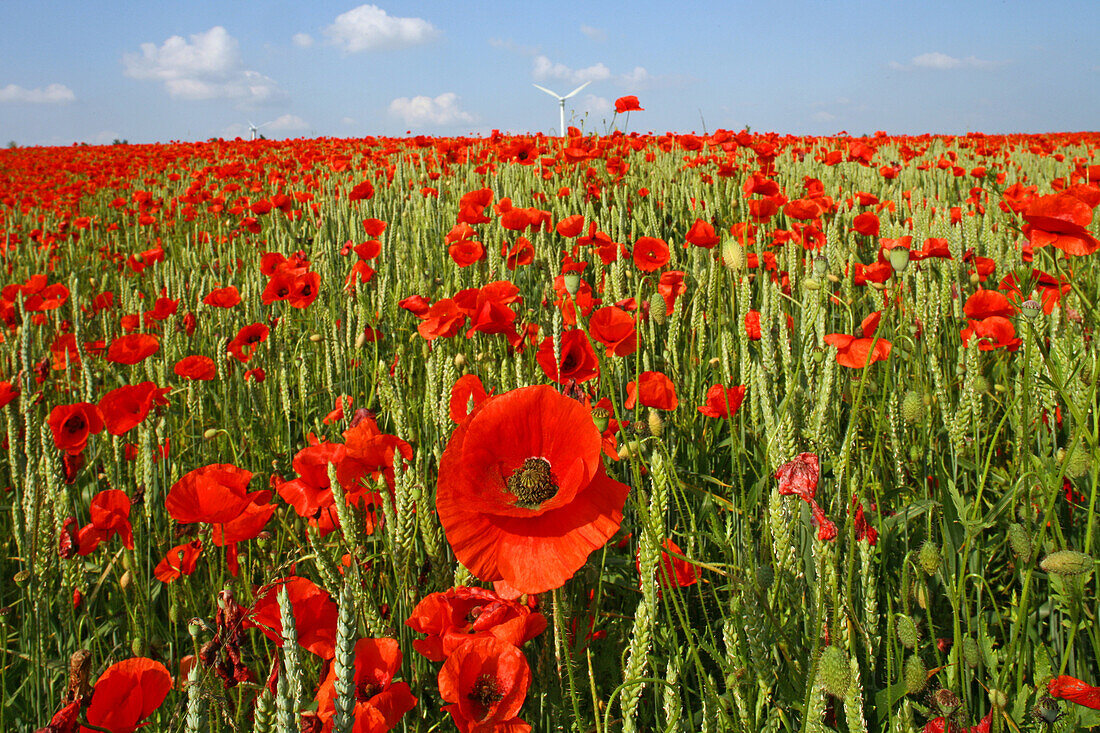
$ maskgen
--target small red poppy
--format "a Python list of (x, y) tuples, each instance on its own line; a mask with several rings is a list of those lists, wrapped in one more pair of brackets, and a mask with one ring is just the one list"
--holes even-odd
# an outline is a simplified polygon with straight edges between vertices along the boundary
[(82, 453), (90, 436), (101, 432), (105, 426), (98, 406), (85, 402), (68, 405), (60, 405), (52, 409), (47, 421), (52, 433), (56, 447), (72, 455)]
[(108, 349), (106, 359), (111, 362), (130, 365), (139, 363), (159, 350), (159, 340), (154, 336), (142, 333), (125, 335), (113, 340)]
[(705, 416), (716, 418), (724, 418), (735, 415), (742, 404), (747, 388), (743, 385), (726, 388), (719, 384), (715, 384), (708, 389), (705, 400), (705, 405), (697, 407), (697, 411)]
[(670, 258), (669, 248), (663, 240), (657, 238), (643, 236), (638, 239), (633, 249), (633, 260), (637, 268), (644, 272), (651, 272), (661, 268), (669, 262)]
[(482, 733), (495, 730), (506, 730), (512, 733), (528, 733), (532, 728), (517, 717), (531, 682), (530, 668), (523, 653), (513, 645), (492, 636), (472, 639), (461, 646), (447, 659), (438, 676), (439, 693), (442, 699), (450, 704), (443, 708), (450, 713), (460, 733)]
[(227, 286), (227, 287), (216, 289), (211, 292), (203, 299), (203, 303), (211, 307), (226, 308), (232, 308), (241, 302), (241, 297), (235, 286)]
[(188, 380), (197, 381), (210, 381), (215, 379), (217, 375), (216, 363), (209, 357), (201, 355), (192, 355), (183, 358), (176, 363), (173, 369), (173, 373)]
[(637, 383), (630, 381), (627, 385), (627, 399), (625, 404), (626, 410), (634, 409), (636, 402), (644, 406), (670, 411), (675, 410), (678, 405), (678, 398), (673, 384), (670, 378), (661, 372), (653, 371), (647, 371), (640, 374)]
[(616, 113), (623, 113), (633, 111), (644, 111), (644, 108), (640, 107), (640, 103), (637, 96), (631, 95), (618, 98), (614, 101)]

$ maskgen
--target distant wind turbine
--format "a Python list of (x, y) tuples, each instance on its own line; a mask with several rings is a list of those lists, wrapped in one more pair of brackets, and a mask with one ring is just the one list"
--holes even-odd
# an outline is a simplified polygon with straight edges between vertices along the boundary
[(249, 120), (250, 140), (255, 140), (259, 129), (273, 123), (270, 121), (257, 126)]
[(563, 138), (566, 137), (565, 122), (565, 100), (572, 97), (578, 93), (592, 82), (588, 81), (578, 87), (568, 94), (563, 96), (556, 93), (537, 84), (532, 84), (538, 89), (554, 97), (559, 100), (560, 108), (560, 122), (559, 133)]

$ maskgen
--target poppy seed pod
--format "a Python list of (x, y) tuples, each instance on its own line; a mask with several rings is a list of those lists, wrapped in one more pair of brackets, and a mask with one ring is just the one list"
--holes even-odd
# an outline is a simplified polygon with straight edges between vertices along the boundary
[(1014, 523), (1009, 528), (1007, 534), (1009, 545), (1022, 563), (1029, 563), (1032, 557), (1033, 548), (1031, 539), (1027, 531), (1022, 524)]
[(1027, 299), (1021, 306), (1021, 312), (1027, 319), (1032, 321), (1036, 319), (1042, 311), (1042, 307), (1040, 303), (1033, 299)]
[(581, 279), (580, 274), (575, 271), (568, 271), (563, 276), (563, 283), (567, 293), (571, 296), (575, 296), (579, 291)]
[(592, 419), (597, 429), (601, 434), (607, 430), (609, 424), (610, 414), (607, 410), (601, 407), (592, 407)]
[(899, 274), (906, 270), (910, 261), (910, 250), (904, 247), (895, 247), (888, 250), (888, 256), (890, 264), (894, 271)]
[(826, 275), (828, 267), (828, 259), (823, 255), (819, 255), (813, 258), (813, 270), (815, 277), (820, 278)]

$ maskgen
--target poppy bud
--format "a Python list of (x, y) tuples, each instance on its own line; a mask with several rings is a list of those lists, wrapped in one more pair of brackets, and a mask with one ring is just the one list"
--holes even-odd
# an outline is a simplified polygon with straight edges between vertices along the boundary
[(214, 438), (218, 434), (219, 430), (215, 428), (210, 428), (205, 430), (202, 437), (206, 440), (210, 440)]
[(597, 429), (601, 434), (607, 430), (610, 416), (609, 412), (605, 408), (595, 407), (591, 409), (593, 421)]
[(367, 332), (363, 330), (357, 337), (355, 343), (355, 348), (362, 348), (367, 342)]
[(460, 352), (454, 356), (453, 363), (456, 368), (463, 368), (468, 363), (467, 358), (464, 354)]
[(131, 650), (133, 655), (137, 657), (141, 657), (145, 656), (146, 650), (144, 637), (138, 636), (131, 641)]
[(826, 279), (831, 283), (836, 284), (840, 282), (840, 277), (833, 273), (826, 274)]
[(1021, 312), (1028, 320), (1033, 321), (1038, 317), (1042, 310), (1041, 304), (1037, 301), (1033, 299), (1027, 299), (1021, 306)]
[(815, 277), (820, 278), (826, 275), (828, 267), (828, 259), (823, 255), (819, 255), (813, 258), (813, 270)]
[(926, 584), (920, 582), (914, 590), (915, 599), (919, 607), (923, 610), (928, 610), (930, 603), (929, 592)]
[(1009, 545), (1022, 563), (1029, 563), (1032, 557), (1033, 548), (1030, 536), (1026, 529), (1020, 523), (1013, 523), (1009, 528), (1007, 534)]
[(808, 278), (803, 281), (803, 285), (804, 289), (812, 291), (818, 291), (821, 287), (821, 282), (813, 278)]
[(927, 673), (925, 665), (918, 655), (912, 654), (906, 661), (904, 667), (904, 680), (907, 693), (913, 695), (917, 694), (923, 690), (927, 682)]
[(745, 255), (743, 246), (734, 240), (730, 239), (722, 243), (721, 254), (722, 260), (726, 267), (733, 271), (738, 272), (745, 268)]
[(845, 698), (851, 685), (851, 669), (847, 653), (837, 646), (829, 646), (822, 653), (819, 661), (815, 684), (820, 689), (841, 700)]
[(910, 252), (908, 248), (902, 247), (895, 247), (888, 250), (888, 256), (891, 266), (896, 273), (900, 274), (906, 270), (910, 261)]
[(659, 295), (654, 295), (649, 301), (649, 313), (657, 325), (663, 325), (667, 320), (667, 314), (665, 300)]
[(975, 285), (980, 284), (980, 276), (976, 273), (971, 273), (969, 279), (970, 284)]
[(901, 414), (902, 418), (906, 424), (913, 425), (919, 422), (924, 413), (924, 406), (921, 394), (915, 390), (910, 389), (904, 396), (901, 407)]
[(1093, 569), (1095, 562), (1092, 557), (1086, 554), (1072, 550), (1062, 550), (1048, 554), (1040, 563), (1040, 567), (1046, 572), (1064, 576), (1074, 576), (1086, 573)]
[(570, 296), (574, 296), (578, 293), (580, 286), (581, 278), (579, 273), (575, 271), (568, 271), (563, 276), (563, 283), (566, 290)]
[(919, 631), (915, 622), (911, 617), (900, 613), (897, 618), (897, 632), (899, 641), (908, 649), (913, 650), (917, 645), (920, 638)]
[(133, 577), (130, 570), (126, 570), (119, 579), (119, 588), (125, 592), (129, 590), (133, 583)]
[(314, 343), (318, 343), (318, 342), (322, 341), (323, 337), (321, 334), (314, 333), (309, 336), (309, 340)]
[(974, 378), (973, 387), (978, 394), (984, 394), (989, 392), (990, 386), (988, 380), (983, 375), (979, 375)]
[(664, 423), (658, 411), (650, 409), (647, 415), (647, 425), (649, 434), (655, 437), (659, 437), (663, 434)]
[(973, 669), (977, 667), (981, 659), (980, 648), (976, 641), (973, 638), (965, 637), (962, 643), (962, 657), (967, 666)]
[[(1076, 479), (1085, 475), (1089, 471), (1090, 463), (1088, 448), (1083, 444), (1078, 444), (1071, 454), (1063, 448), (1058, 450), (1057, 457), (1057, 462), (1062, 466), (1065, 477), (1072, 479)], [(1069, 457), (1067, 461), (1067, 454)]]
[(775, 573), (774, 568), (770, 565), (761, 565), (757, 567), (757, 582), (761, 589), (766, 591), (771, 587), (775, 577)]
[(931, 576), (936, 574), (939, 569), (942, 560), (939, 546), (930, 540), (927, 540), (920, 549), (918, 555), (918, 560), (920, 565), (927, 575)]
[(1007, 695), (1002, 691), (991, 687), (988, 691), (988, 696), (991, 706), (998, 709), (1004, 709), (1007, 704)]

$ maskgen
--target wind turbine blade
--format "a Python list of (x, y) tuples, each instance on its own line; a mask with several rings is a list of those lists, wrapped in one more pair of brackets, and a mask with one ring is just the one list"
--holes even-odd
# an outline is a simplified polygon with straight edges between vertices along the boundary
[(567, 99), (575, 95), (588, 86), (592, 82), (588, 81), (590, 82), (586, 82), (568, 94), (561, 98), (563, 99)]
[(275, 121), (267, 121), (269, 122), (262, 123), (262, 124), (257, 127), (260, 128), (271, 124)]
[(537, 84), (533, 84), (533, 86), (542, 91), (560, 100), (564, 98), (556, 93)]

